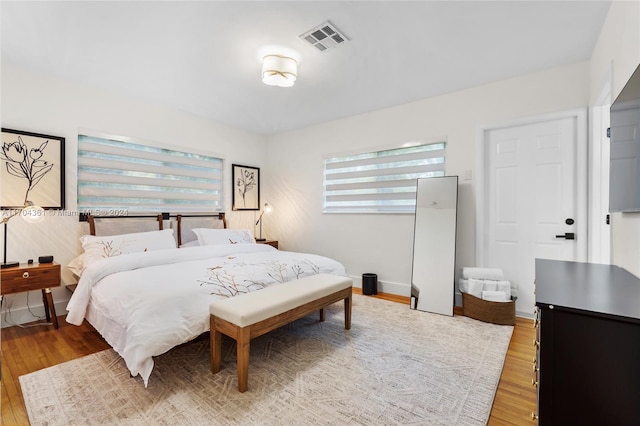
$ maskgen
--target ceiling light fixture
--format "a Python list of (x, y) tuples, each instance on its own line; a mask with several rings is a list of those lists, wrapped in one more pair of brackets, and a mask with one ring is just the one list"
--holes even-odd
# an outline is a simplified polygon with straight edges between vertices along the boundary
[(267, 55), (263, 57), (262, 70), (262, 80), (264, 84), (273, 86), (286, 87), (290, 87), (294, 85), (297, 77), (297, 61), (294, 59), (286, 56), (278, 55)]

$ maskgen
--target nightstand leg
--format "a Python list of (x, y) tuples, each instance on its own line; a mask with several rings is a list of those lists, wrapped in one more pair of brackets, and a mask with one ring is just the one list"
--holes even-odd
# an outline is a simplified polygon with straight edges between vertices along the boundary
[(59, 327), (54, 304), (51, 291), (49, 288), (42, 290), (43, 297), (43, 301), (47, 322), (52, 322), (56, 330)]
[(47, 296), (46, 298), (46, 293), (45, 289), (43, 289), (41, 290), (42, 294), (42, 299), (45, 312), (46, 319), (47, 323), (51, 321), (50, 314), (49, 306)]

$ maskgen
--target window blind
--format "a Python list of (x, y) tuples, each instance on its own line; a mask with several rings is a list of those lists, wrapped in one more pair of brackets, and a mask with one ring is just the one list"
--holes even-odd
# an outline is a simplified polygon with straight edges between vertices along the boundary
[(85, 212), (108, 209), (133, 212), (193, 212), (222, 211), (223, 159), (115, 140), (84, 135), (78, 135), (78, 211)]
[(416, 179), (445, 175), (445, 142), (440, 142), (339, 157), (329, 158), (324, 161), (324, 193), (323, 212), (328, 213), (415, 213)]

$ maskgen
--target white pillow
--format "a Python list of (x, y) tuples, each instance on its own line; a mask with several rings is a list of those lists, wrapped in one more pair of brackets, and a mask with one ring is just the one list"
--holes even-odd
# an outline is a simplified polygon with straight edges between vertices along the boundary
[(78, 256), (72, 260), (71, 260), (67, 266), (68, 269), (74, 274), (79, 277), (82, 273), (85, 268), (85, 257), (84, 253)]
[(160, 231), (154, 231), (135, 233), (107, 236), (97, 236), (85, 235), (80, 238), (80, 241), (84, 250), (84, 266), (101, 259), (126, 254), (150, 251), (176, 248), (176, 242), (173, 236), (173, 228)]
[(192, 230), (197, 235), (200, 246), (227, 244), (256, 244), (252, 234), (250, 230), (222, 229), (198, 228)]

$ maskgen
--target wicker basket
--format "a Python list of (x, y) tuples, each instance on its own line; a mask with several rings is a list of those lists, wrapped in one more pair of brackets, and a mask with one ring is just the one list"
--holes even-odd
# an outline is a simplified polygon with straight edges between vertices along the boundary
[(484, 300), (467, 293), (462, 292), (463, 302), (463, 315), (482, 321), (502, 325), (515, 325), (515, 305), (516, 298), (512, 297), (510, 302), (496, 302)]

